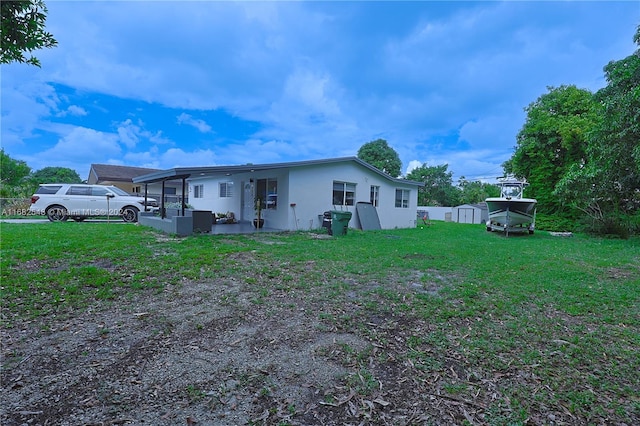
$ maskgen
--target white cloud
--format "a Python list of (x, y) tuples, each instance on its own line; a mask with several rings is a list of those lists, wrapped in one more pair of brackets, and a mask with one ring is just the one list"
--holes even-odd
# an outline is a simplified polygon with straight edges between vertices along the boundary
[(117, 131), (120, 142), (130, 149), (134, 148), (142, 141), (148, 141), (154, 144), (173, 144), (173, 141), (163, 136), (162, 131), (156, 131), (155, 133), (145, 128), (145, 124), (142, 120), (138, 120), (136, 125), (131, 119), (127, 119), (124, 121), (116, 124)]
[(159, 155), (159, 163), (165, 168), (199, 166), (210, 166), (216, 164), (216, 154), (211, 150), (201, 150), (187, 151), (177, 148), (172, 148)]
[(89, 113), (83, 108), (79, 106), (75, 105), (70, 105), (66, 110), (68, 114), (75, 116), (85, 116)]
[(82, 176), (87, 174), (91, 163), (102, 163), (108, 158), (118, 158), (122, 152), (116, 135), (111, 133), (106, 133), (82, 127), (73, 127), (68, 133), (62, 136), (54, 146), (42, 152), (25, 158), (31, 168), (35, 170), (50, 166), (67, 167), (76, 170)]
[(26, 70), (27, 79), (23, 82), (8, 84), (16, 78), (15, 73), (16, 69), (6, 65), (2, 69), (3, 74), (2, 97), (2, 115), (1, 138), (3, 147), (19, 146), (24, 144), (24, 140), (33, 137), (35, 132), (42, 127), (41, 122), (56, 113), (58, 109), (59, 98), (51, 85), (40, 82), (32, 77), (38, 74), (30, 70)]
[(466, 122), (460, 129), (459, 134), (459, 140), (468, 142), (473, 148), (512, 148), (515, 144), (515, 137), (524, 122), (525, 114), (523, 112), (516, 117), (512, 116), (488, 116)]
[(195, 128), (202, 133), (206, 133), (211, 132), (212, 128), (203, 120), (199, 119), (195, 119), (190, 115), (185, 113), (181, 113), (177, 118), (178, 124), (185, 124), (191, 126)]
[(164, 151), (160, 150), (159, 146), (154, 146), (150, 149), (143, 152), (128, 151), (122, 158), (122, 164), (134, 166), (163, 169), (179, 167), (185, 167), (208, 166), (216, 165), (216, 154), (211, 150), (205, 150), (201, 149), (197, 150), (189, 151), (178, 148), (170, 148)]
[(495, 178), (503, 174), (502, 163), (510, 157), (511, 152), (507, 150), (497, 151), (489, 149), (477, 149), (479, 150), (459, 151), (455, 151), (451, 150), (447, 151), (435, 152), (430, 155), (426, 155), (423, 160), (410, 160), (407, 169), (407, 173), (415, 168), (425, 164), (430, 167), (448, 164), (447, 170), (453, 174), (453, 182), (457, 183), (458, 179), (463, 176), (468, 180), (480, 180), (484, 182), (495, 182)]
[(160, 159), (159, 150), (158, 146), (153, 146), (146, 151), (140, 152), (129, 151), (122, 157), (121, 164), (126, 165), (141, 167), (161, 169), (162, 168), (167, 168), (167, 166), (161, 164)]
[(141, 128), (133, 124), (131, 119), (128, 119), (121, 123), (117, 127), (117, 131), (120, 142), (124, 144), (127, 148), (135, 148), (135, 147), (139, 140), (138, 136), (141, 132)]
[(421, 167), (423, 164), (423, 163), (417, 160), (410, 160), (406, 168), (405, 175), (409, 174), (412, 171), (417, 168)]

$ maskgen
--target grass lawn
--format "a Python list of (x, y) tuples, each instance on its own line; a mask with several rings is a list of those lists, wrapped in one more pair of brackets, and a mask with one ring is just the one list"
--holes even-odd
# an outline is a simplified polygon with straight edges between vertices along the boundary
[[(440, 420), (445, 424), (640, 424), (640, 240), (599, 239), (585, 236), (555, 237), (545, 232), (506, 238), (499, 233), (486, 233), (484, 226), (439, 222), (423, 228), (369, 232), (350, 230), (344, 237), (324, 238), (310, 232), (242, 235), (198, 235), (177, 239), (134, 224), (70, 223), (1, 224), (2, 328), (7, 332), (29, 321), (45, 333), (49, 319), (70, 317), (88, 309), (108, 310), (142, 294), (154, 295), (193, 283), (240, 282), (252, 307), (280, 317), (287, 308), (313, 317), (315, 333), (330, 330), (353, 334), (369, 343), (361, 348), (344, 343), (331, 353), (319, 351), (317, 356), (347, 368), (339, 383), (350, 397), (349, 403), (338, 394), (325, 394), (321, 406), (342, 416), (350, 403), (358, 400), (349, 422), (380, 425), (404, 408), (405, 417), (389, 424), (417, 424), (437, 422), (436, 411), (446, 405), (450, 417)], [(11, 375), (22, 360), (3, 352), (2, 375)], [(297, 424), (304, 419), (302, 412), (290, 407), (288, 417), (281, 424)], [(412, 404), (433, 417), (411, 417), (407, 413)], [(207, 397), (195, 385), (186, 390), (193, 400)], [(240, 302), (229, 296), (224, 303), (240, 308)]]

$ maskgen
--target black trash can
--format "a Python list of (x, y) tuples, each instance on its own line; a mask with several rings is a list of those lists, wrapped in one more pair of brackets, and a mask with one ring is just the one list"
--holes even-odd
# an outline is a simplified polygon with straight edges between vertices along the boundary
[(323, 213), (322, 226), (322, 227), (327, 228), (328, 235), (332, 235), (332, 231), (331, 227), (332, 221), (332, 216), (331, 211), (326, 211)]

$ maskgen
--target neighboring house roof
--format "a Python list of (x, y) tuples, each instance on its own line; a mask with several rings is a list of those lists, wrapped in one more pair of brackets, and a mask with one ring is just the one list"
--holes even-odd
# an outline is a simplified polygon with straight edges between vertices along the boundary
[(223, 166), (216, 166), (176, 168), (153, 172), (145, 175), (132, 178), (134, 183), (149, 183), (173, 179), (183, 178), (188, 178), (194, 175), (200, 176), (209, 175), (230, 175), (234, 173), (242, 173), (277, 169), (302, 167), (318, 165), (322, 165), (345, 162), (354, 162), (386, 178), (391, 181), (419, 186), (424, 186), (423, 182), (394, 178), (362, 160), (356, 157), (343, 157), (337, 158), (266, 164), (254, 164)]
[(116, 165), (96, 164), (91, 164), (90, 177), (92, 174), (97, 183), (109, 181), (112, 182), (132, 182), (135, 177), (141, 176), (160, 171), (160, 169), (145, 168), (139, 167), (133, 167)]

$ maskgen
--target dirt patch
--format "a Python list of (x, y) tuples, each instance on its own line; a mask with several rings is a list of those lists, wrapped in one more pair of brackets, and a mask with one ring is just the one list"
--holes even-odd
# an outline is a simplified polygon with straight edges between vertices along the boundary
[[(297, 291), (285, 286), (262, 287), (231, 277), (210, 282), (194, 283), (131, 295), (125, 294), (111, 304), (95, 306), (84, 312), (67, 312), (63, 318), (53, 316), (3, 329), (2, 404), (0, 420), (3, 425), (43, 424), (58, 425), (147, 424), (159, 425), (198, 424), (234, 425), (251, 424), (331, 425), (336, 424), (413, 424), (441, 418), (450, 401), (443, 399), (436, 406), (412, 373), (416, 366), (404, 361), (406, 332), (427, 325), (400, 323), (391, 310), (384, 309), (364, 314), (361, 304), (369, 302), (381, 284), (344, 280), (341, 294), (304, 290)], [(406, 294), (438, 291), (444, 280), (417, 272), (406, 277), (390, 277), (383, 287)], [(251, 262), (252, 252), (233, 254), (242, 262)], [(92, 265), (101, 268), (113, 267), (107, 262), (97, 261)], [(313, 270), (316, 262), (310, 261), (301, 266), (305, 270)], [(413, 283), (420, 283), (421, 289), (412, 288)], [(424, 403), (433, 407), (425, 411)]]
[(213, 283), (187, 284), (180, 288), (168, 288), (160, 294), (149, 293), (64, 318), (29, 322), (3, 331), (2, 425), (41, 424), (75, 425), (80, 424), (184, 424), (188, 419), (204, 424), (233, 425), (257, 422), (268, 424), (300, 417), (305, 424), (315, 418), (325, 396), (332, 393), (348, 371), (341, 363), (328, 360), (341, 344), (360, 351), (369, 344), (363, 338), (322, 324), (316, 311), (295, 298), (279, 295), (269, 303), (256, 304), (253, 292), (248, 290), (245, 283), (229, 279)]

